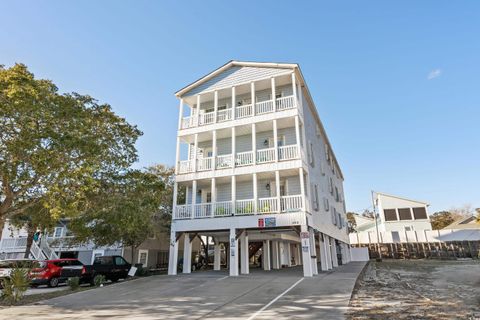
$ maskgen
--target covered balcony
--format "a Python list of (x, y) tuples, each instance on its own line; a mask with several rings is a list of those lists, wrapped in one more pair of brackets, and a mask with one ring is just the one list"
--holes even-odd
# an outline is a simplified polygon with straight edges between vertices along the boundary
[(195, 219), (264, 214), (276, 214), (296, 212), (305, 210), (305, 180), (303, 169), (284, 170), (258, 174), (246, 175), (199, 180), (178, 184), (177, 189), (177, 194), (175, 198), (181, 202), (176, 204), (174, 211), (173, 219)]
[(177, 140), (177, 159), (188, 158), (184, 160), (179, 160), (177, 164), (177, 173), (181, 174), (238, 167), (250, 166), (260, 164), (299, 159), (301, 155), (302, 135), (303, 129), (298, 116), (276, 120), (256, 123), (249, 125), (245, 125), (187, 136)]
[(294, 74), (290, 74), (239, 85), (211, 92), (207, 92), (193, 96), (183, 97), (180, 102), (180, 109), (178, 129), (180, 130), (195, 127), (202, 126), (256, 116), (296, 108), (298, 103), (297, 95), (298, 89)]

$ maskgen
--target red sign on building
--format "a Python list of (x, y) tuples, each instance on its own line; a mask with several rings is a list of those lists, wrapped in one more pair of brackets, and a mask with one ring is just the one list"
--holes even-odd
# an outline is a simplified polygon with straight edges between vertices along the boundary
[(259, 218), (261, 219), (258, 219), (258, 226), (259, 228), (263, 228), (265, 227), (264, 223), (264, 219), (263, 218)]

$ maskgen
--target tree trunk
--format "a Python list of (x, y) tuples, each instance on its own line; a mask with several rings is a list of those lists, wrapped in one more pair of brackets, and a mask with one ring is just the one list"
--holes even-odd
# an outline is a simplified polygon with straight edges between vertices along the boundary
[[(31, 247), (33, 240), (34, 235), (36, 231), (36, 228), (33, 227), (29, 224), (27, 224), (27, 240), (24, 258), (27, 259), (29, 258), (30, 254)], [(45, 236), (47, 235), (42, 235)]]
[(209, 261), (209, 254), (208, 256), (209, 250), (209, 236), (207, 236), (206, 239), (206, 249), (205, 262), (208, 267)]
[(2, 239), (4, 226), (5, 226), (5, 220), (4, 218), (0, 218), (0, 239)]

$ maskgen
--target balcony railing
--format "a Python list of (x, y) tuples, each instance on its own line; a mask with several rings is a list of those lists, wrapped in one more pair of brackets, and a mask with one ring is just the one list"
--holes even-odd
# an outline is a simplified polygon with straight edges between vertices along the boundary
[(299, 195), (280, 196), (280, 211), (278, 205), (278, 198), (276, 197), (261, 198), (257, 200), (257, 210), (255, 210), (255, 199), (250, 199), (236, 200), (234, 206), (232, 201), (227, 201), (211, 203), (200, 203), (192, 206), (192, 204), (178, 205), (177, 204), (173, 219), (177, 220), (186, 219), (192, 219), (192, 207), (194, 212), (193, 219), (233, 216), (251, 215), (260, 214), (286, 213), (302, 211), (303, 206), (303, 197)]
[[(282, 146), (277, 148), (270, 148), (257, 150), (256, 161), (257, 164), (269, 163), (275, 161), (275, 153), (277, 152), (279, 161), (299, 159), (300, 155), (299, 146), (295, 144), (293, 145)], [(211, 157), (201, 158), (197, 159), (197, 171), (205, 171), (212, 170), (214, 163), (217, 169), (233, 168), (233, 157), (231, 153), (227, 155), (220, 155), (215, 158)], [(254, 165), (253, 151), (248, 151), (246, 152), (241, 152), (236, 154), (235, 159), (235, 166), (239, 167), (244, 166)], [(182, 174), (194, 172), (193, 160), (182, 160), (179, 163), (178, 173)]]
[(27, 240), (26, 236), (21, 238), (8, 238), (0, 240), (0, 251), (3, 250), (7, 250), (24, 249), (26, 248)]
[[(238, 119), (254, 116), (253, 107), (255, 107), (255, 115), (259, 115), (296, 108), (295, 97), (293, 95), (285, 97), (277, 98), (275, 101), (275, 107), (272, 99), (255, 103), (254, 106), (252, 104), (235, 107), (235, 118)], [(233, 108), (226, 109), (217, 111), (217, 119), (215, 119), (215, 112), (201, 113), (199, 116), (197, 121), (197, 115), (193, 114), (192, 116), (184, 117), (181, 122), (181, 129), (186, 129), (194, 127), (208, 125), (217, 122), (231, 121), (233, 118)]]

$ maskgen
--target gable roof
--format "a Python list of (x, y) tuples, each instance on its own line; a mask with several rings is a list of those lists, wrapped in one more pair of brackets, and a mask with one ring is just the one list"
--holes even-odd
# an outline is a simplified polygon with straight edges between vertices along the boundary
[(443, 228), (444, 229), (480, 229), (480, 224), (478, 221), (477, 223), (477, 218), (473, 215), (465, 217), (458, 219), (449, 225)]
[[(335, 163), (342, 180), (344, 180), (343, 174), (323, 125), (321, 121), (316, 107), (302, 73), (298, 64), (294, 63), (283, 63), (261, 62), (241, 61), (231, 60), (215, 70), (200, 78), (178, 91), (174, 94), (179, 98), (190, 92), (196, 88), (200, 88), (200, 91), (207, 87), (212, 86), (215, 82), (215, 88), (220, 88), (222, 85), (221, 81), (229, 77), (227, 72), (222, 78), (221, 74), (231, 68), (238, 67), (248, 67), (272, 69), (278, 70), (279, 69), (289, 69), (296, 73), (297, 77), (299, 80), (301, 87), (305, 88), (306, 93), (304, 96), (307, 100), (317, 123), (328, 147), (332, 154)], [(227, 86), (224, 80), (223, 84)]]
[(426, 205), (427, 206), (429, 206), (429, 203), (422, 201), (415, 200), (403, 197), (398, 196), (385, 193), (381, 192), (379, 192), (375, 191), (375, 194), (380, 195), (386, 197), (394, 198), (411, 202), (414, 202)]

